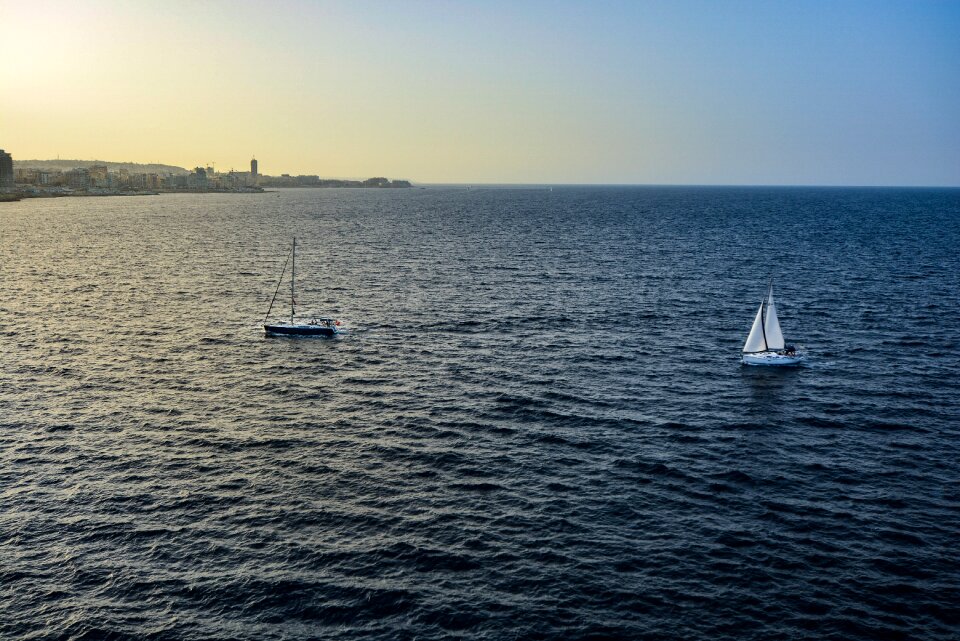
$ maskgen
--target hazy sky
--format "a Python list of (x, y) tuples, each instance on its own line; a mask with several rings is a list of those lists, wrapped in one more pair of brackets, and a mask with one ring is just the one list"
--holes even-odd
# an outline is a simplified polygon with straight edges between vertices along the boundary
[(424, 182), (960, 185), (960, 2), (641, 2), (495, 2), (340, 2), (70, 1), (0, 0), (0, 146), (19, 158), (76, 158), (167, 163), (190, 167), (215, 161), (217, 169), (245, 169), (254, 153), (264, 174), (309, 173), (340, 177), (386, 176)]

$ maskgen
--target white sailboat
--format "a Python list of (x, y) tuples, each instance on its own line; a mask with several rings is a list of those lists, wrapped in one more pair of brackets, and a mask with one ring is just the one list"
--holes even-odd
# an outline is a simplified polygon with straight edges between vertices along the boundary
[(799, 364), (803, 360), (803, 356), (794, 346), (785, 344), (784, 339), (777, 315), (772, 290), (772, 279), (767, 294), (761, 303), (748, 336), (742, 350), (742, 363), (746, 365), (766, 365), (779, 366)]

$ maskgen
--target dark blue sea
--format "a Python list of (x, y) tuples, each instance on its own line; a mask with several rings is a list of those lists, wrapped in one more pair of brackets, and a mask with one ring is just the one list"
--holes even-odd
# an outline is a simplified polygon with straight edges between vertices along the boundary
[[(799, 188), (432, 188), (402, 190), (290, 190), (261, 194), (38, 199), (0, 205), (0, 639), (23, 640), (336, 640), (667, 639), (751, 640), (958, 639), (960, 628), (960, 190)], [(297, 236), (297, 298), (304, 315), (335, 315), (348, 330), (335, 339), (266, 338), (261, 326), (293, 237)], [(790, 369), (744, 368), (738, 354), (772, 275), (786, 341), (805, 347), (806, 365)], [(282, 284), (278, 300), (282, 316), (290, 291)]]

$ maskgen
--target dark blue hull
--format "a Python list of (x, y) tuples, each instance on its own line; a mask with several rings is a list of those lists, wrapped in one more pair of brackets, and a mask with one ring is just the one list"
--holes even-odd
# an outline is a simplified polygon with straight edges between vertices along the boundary
[(336, 329), (331, 327), (318, 326), (278, 325), (264, 325), (265, 332), (269, 335), (285, 335), (308, 336), (332, 336), (337, 333)]

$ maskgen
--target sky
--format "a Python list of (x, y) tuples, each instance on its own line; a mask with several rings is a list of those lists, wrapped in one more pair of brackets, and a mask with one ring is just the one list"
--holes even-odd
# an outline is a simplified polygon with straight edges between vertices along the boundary
[(263, 172), (358, 178), (384, 176), (424, 183), (960, 185), (960, 2), (806, 1), (623, 2), (505, 1), (213, 1), (0, 0), (0, 146), (18, 159), (82, 158), (246, 170), (255, 155)]

